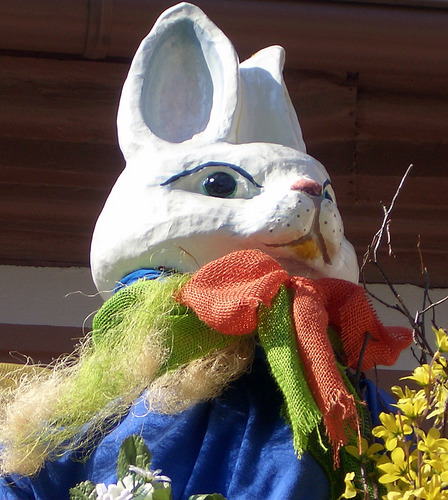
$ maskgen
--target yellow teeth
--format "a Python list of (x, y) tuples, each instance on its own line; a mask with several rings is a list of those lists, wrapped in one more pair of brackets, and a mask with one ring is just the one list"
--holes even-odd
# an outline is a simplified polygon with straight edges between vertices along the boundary
[(292, 251), (302, 259), (307, 260), (314, 260), (322, 256), (322, 253), (314, 239), (310, 239), (296, 244), (288, 245), (288, 246)]

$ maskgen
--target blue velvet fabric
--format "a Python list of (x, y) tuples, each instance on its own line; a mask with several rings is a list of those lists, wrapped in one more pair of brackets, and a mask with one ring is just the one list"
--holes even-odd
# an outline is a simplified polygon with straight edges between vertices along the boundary
[[(299, 461), (293, 449), (290, 429), (280, 416), (282, 397), (269, 373), (265, 359), (257, 357), (250, 372), (244, 375), (218, 398), (211, 402), (200, 404), (178, 415), (171, 416), (147, 413), (143, 399), (137, 401), (129, 413), (114, 430), (104, 437), (87, 463), (76, 462), (68, 455), (57, 461), (49, 462), (37, 477), (32, 479), (9, 477), (3, 478), (0, 483), (0, 498), (4, 500), (21, 499), (62, 500), (68, 498), (68, 488), (86, 479), (107, 484), (116, 482), (115, 470), (119, 447), (123, 439), (132, 434), (143, 435), (153, 455), (152, 469), (162, 469), (162, 473), (172, 478), (173, 500), (183, 500), (194, 494), (219, 492), (230, 500), (324, 500), (329, 499), (329, 485), (326, 475), (314, 459), (306, 452)], [(384, 409), (373, 384), (368, 383), (366, 396), (375, 413)]]

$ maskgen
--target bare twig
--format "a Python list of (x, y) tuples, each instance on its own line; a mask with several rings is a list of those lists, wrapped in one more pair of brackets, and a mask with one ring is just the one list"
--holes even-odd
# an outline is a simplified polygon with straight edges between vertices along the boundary
[[(432, 303), (429, 293), (430, 282), (429, 275), (425, 266), (421, 249), (421, 245), (420, 234), (418, 238), (417, 249), (420, 258), (421, 272), (425, 277), (425, 286), (422, 306), (422, 310), (413, 315), (409, 310), (396, 288), (391, 282), (378, 261), (378, 255), (380, 247), (384, 240), (387, 247), (389, 256), (394, 256), (390, 227), (391, 215), (394, 209), (399, 195), (403, 188), (404, 184), (414, 165), (410, 164), (401, 180), (389, 206), (382, 205), (383, 213), (383, 218), (381, 226), (374, 236), (364, 255), (361, 267), (361, 274), (364, 286), (367, 292), (373, 299), (377, 300), (386, 307), (396, 310), (405, 316), (412, 327), (415, 344), (420, 348), (420, 363), (425, 362), (427, 353), (432, 356), (433, 352), (426, 339), (425, 324), (424, 314), (430, 311), (433, 311), (433, 323), (435, 323), (434, 311), (436, 307), (448, 299), (447, 297), (437, 302)], [(365, 278), (365, 268), (368, 264), (373, 265), (377, 270), (388, 287), (391, 291), (396, 300), (395, 304), (389, 303), (381, 299), (375, 295), (368, 289)]]
[(423, 255), (421, 249), (421, 236), (419, 233), (418, 238), (417, 245), (417, 249), (419, 257), (421, 268), (421, 274), (425, 274), (426, 268), (424, 264)]
[(362, 365), (365, 352), (367, 345), (370, 340), (377, 342), (377, 340), (373, 337), (369, 331), (366, 331), (362, 346), (360, 352), (358, 360), (357, 368), (355, 377), (356, 377), (357, 384), (359, 387), (359, 382), (361, 374), (362, 369)]
[(432, 303), (429, 305), (423, 310), (418, 313), (420, 315), (422, 315), (440, 305), (448, 300), (448, 296), (443, 297), (443, 298), (436, 302)]
[(390, 231), (389, 227), (390, 223), (390, 216), (395, 206), (396, 201), (410, 172), (414, 166), (411, 163), (404, 174), (388, 208), (383, 205), (384, 216), (382, 224), (380, 228), (374, 236), (370, 245), (369, 246), (362, 263), (361, 270), (363, 272), (365, 265), (369, 262), (378, 262), (378, 251), (383, 239), (385, 232), (388, 236), (387, 242), (389, 250), (389, 255), (393, 255), (390, 238)]
[[(389, 288), (398, 302), (398, 304), (390, 305), (391, 308), (395, 309), (405, 316), (406, 316), (411, 325), (413, 329), (420, 327), (415, 321), (413, 316), (407, 307), (402, 298), (378, 262), (372, 262), (378, 270)], [(370, 296), (371, 295), (370, 290), (366, 289)]]
[[(422, 305), (422, 310), (417, 312), (415, 317), (415, 321), (419, 326), (418, 332), (414, 329), (414, 341), (420, 349), (420, 358), (417, 360), (422, 364), (427, 363), (427, 355), (432, 353), (432, 349), (430, 349), (427, 342), (426, 343), (425, 313), (429, 311), (427, 304), (431, 304), (432, 303), (429, 291), (430, 289), (430, 280), (428, 271), (425, 265), (421, 245), (421, 234), (418, 235), (417, 249), (419, 257), (421, 269), (421, 273), (424, 277), (424, 289)], [(432, 308), (432, 323), (435, 324), (435, 308)], [(416, 357), (415, 353), (412, 354)]]

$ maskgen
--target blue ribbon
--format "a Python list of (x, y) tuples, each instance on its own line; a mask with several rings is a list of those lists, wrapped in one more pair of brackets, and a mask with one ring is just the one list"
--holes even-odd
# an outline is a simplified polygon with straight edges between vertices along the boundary
[(135, 271), (130, 273), (122, 278), (117, 284), (114, 289), (114, 293), (118, 292), (122, 288), (129, 286), (141, 279), (148, 280), (152, 280), (157, 279), (168, 276), (176, 272), (172, 269), (161, 266), (162, 267), (157, 268), (139, 269)]

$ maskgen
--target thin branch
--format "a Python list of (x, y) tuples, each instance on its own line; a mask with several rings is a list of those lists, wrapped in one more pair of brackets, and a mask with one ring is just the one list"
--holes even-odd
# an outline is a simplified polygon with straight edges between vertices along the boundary
[(423, 310), (418, 313), (420, 315), (422, 315), (440, 305), (448, 300), (448, 296), (445, 296), (445, 297), (436, 302), (432, 303)]
[(390, 218), (387, 222), (385, 229), (386, 230), (387, 240), (388, 251), (389, 257), (394, 257), (395, 255), (392, 249), (391, 239), (390, 226)]
[[(371, 291), (367, 290), (368, 295), (372, 298), (377, 301), (384, 306), (390, 309), (396, 310), (402, 314), (404, 314), (402, 308), (397, 304), (391, 304), (382, 299), (375, 294)], [(365, 284), (365, 287), (367, 287), (367, 284)]]
[(421, 268), (421, 274), (425, 274), (426, 267), (425, 267), (424, 263), (423, 256), (421, 248), (421, 235), (419, 234), (418, 233), (417, 249), (419, 257)]
[(377, 340), (373, 337), (369, 331), (366, 331), (362, 346), (360, 352), (355, 376), (356, 378), (357, 384), (359, 387), (359, 382), (361, 374), (362, 368), (363, 359), (364, 357), (368, 342), (371, 340), (375, 342), (377, 342)]
[(414, 343), (419, 347), (421, 351), (421, 355), (419, 360), (420, 364), (425, 363), (426, 361), (426, 355), (434, 356), (434, 352), (429, 344), (426, 339), (426, 337), (423, 332), (424, 324), (424, 320), (420, 319), (421, 314), (417, 310), (415, 317), (415, 326), (412, 331)]
[(369, 262), (378, 262), (378, 251), (383, 239), (385, 232), (388, 236), (388, 240), (387, 242), (389, 250), (389, 255), (394, 255), (391, 247), (389, 226), (390, 222), (390, 215), (394, 208), (396, 201), (413, 166), (411, 163), (403, 176), (388, 208), (383, 205), (384, 215), (382, 225), (373, 238), (364, 257), (361, 269), (363, 272), (365, 265)]
[(420, 326), (415, 322), (414, 318), (407, 307), (400, 295), (383, 270), (379, 264), (375, 261), (375, 265), (381, 274), (387, 285), (400, 305), (396, 308), (404, 315), (405, 315), (413, 328), (417, 328)]
[[(395, 207), (399, 195), (413, 167), (411, 163), (403, 176), (388, 208), (382, 204), (383, 214), (383, 218), (381, 226), (374, 236), (364, 255), (361, 267), (361, 274), (364, 286), (367, 292), (373, 299), (377, 300), (386, 307), (396, 310), (405, 316), (412, 327), (415, 344), (419, 347), (421, 354), (421, 361), (426, 357), (426, 353), (431, 354), (432, 350), (426, 339), (424, 319), (424, 314), (432, 309), (433, 311), (436, 306), (448, 299), (448, 297), (436, 303), (432, 304), (429, 294), (429, 285), (430, 285), (428, 273), (424, 263), (421, 247), (420, 234), (418, 239), (417, 248), (419, 255), (422, 274), (425, 274), (425, 288), (422, 307), (422, 311), (417, 312), (415, 316), (412, 315), (402, 298), (382, 268), (378, 261), (378, 253), (381, 245), (384, 240), (387, 247), (389, 256), (394, 256), (390, 226), (391, 218), (391, 214)], [(391, 291), (397, 302), (394, 304), (390, 304), (374, 295), (368, 288), (365, 279), (365, 268), (367, 264), (373, 264), (381, 275), (384, 281)]]

